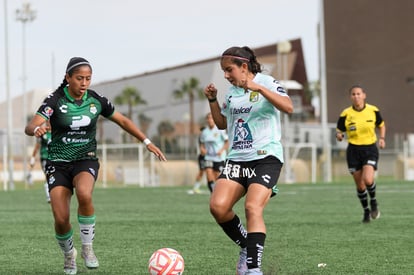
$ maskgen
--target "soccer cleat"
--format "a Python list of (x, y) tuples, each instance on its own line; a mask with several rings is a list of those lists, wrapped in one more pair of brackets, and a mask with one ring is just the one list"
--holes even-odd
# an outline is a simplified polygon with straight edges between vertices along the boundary
[(237, 263), (236, 270), (236, 275), (245, 275), (247, 271), (247, 248), (242, 248), (240, 252), (239, 259)]
[(371, 210), (370, 214), (372, 219), (378, 219), (380, 216), (380, 212), (378, 208), (378, 206), (376, 200), (372, 201), (371, 202)]
[(263, 275), (263, 272), (259, 269), (261, 268), (255, 268), (253, 269), (248, 269), (246, 273), (243, 274), (247, 275)]
[(90, 269), (94, 269), (99, 267), (99, 263), (96, 256), (95, 255), (91, 244), (86, 244), (88, 245), (82, 245), (82, 249), (81, 256), (84, 260), (85, 262), (85, 266)]
[(77, 252), (75, 248), (73, 248), (71, 252), (68, 253), (64, 253), (64, 273), (68, 275), (72, 275), (77, 274), (77, 269), (76, 262)]
[(201, 192), (202, 191), (198, 188), (194, 188), (193, 191), (194, 194), (200, 194)]
[(364, 214), (362, 222), (365, 223), (369, 223), (371, 218), (370, 215), (370, 211), (368, 210), (364, 210)]

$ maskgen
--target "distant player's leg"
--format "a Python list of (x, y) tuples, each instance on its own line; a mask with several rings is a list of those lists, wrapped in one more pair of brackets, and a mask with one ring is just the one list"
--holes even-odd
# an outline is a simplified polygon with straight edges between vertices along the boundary
[(47, 202), (50, 203), (50, 196), (48, 187), (48, 183), (46, 181), (44, 184), (44, 188), (46, 196)]
[[(50, 203), (50, 197), (49, 188), (47, 180), (46, 181), (44, 185), (45, 194), (46, 194), (47, 203)], [(45, 175), (46, 178), (46, 161), (45, 159), (41, 159), (42, 172), (43, 171)]]
[(206, 166), (206, 172), (207, 184), (210, 191), (211, 192), (213, 192), (215, 184), (216, 177), (213, 168), (213, 164), (211, 161), (210, 164), (207, 168)]

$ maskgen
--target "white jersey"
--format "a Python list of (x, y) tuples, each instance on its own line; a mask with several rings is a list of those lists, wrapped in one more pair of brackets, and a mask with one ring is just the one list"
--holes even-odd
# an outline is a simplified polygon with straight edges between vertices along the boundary
[[(280, 111), (275, 107), (264, 97), (259, 92), (250, 90), (247, 92), (242, 88), (231, 86), (226, 96), (222, 107), (221, 112), (227, 119), (227, 125), (229, 141), (228, 159), (235, 161), (248, 161), (260, 159), (270, 156), (276, 156), (283, 164), (283, 148), (281, 142), (281, 128)], [(259, 73), (254, 77), (253, 81), (282, 96), (288, 96), (284, 89), (277, 80), (270, 76)]]
[(200, 143), (204, 144), (206, 149), (205, 160), (209, 161), (218, 162), (224, 161), (226, 157), (226, 149), (218, 156), (218, 151), (223, 148), (224, 145), (228, 139), (227, 133), (223, 130), (219, 130), (216, 125), (211, 129), (207, 126), (202, 132), (200, 136)]

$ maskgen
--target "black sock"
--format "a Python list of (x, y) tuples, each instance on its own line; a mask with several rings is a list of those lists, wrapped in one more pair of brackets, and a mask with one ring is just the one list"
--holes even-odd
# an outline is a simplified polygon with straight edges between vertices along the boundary
[(367, 186), (367, 190), (371, 199), (371, 201), (376, 200), (376, 184), (375, 182), (369, 186)]
[(359, 199), (364, 210), (368, 210), (368, 194), (367, 190), (362, 190), (364, 191), (357, 190), (357, 195)]
[(244, 249), (247, 245), (247, 232), (244, 227), (239, 218), (236, 214), (233, 219), (229, 221), (223, 223), (219, 223), (219, 224), (230, 239), (231, 239), (237, 244)]
[(257, 232), (255, 233), (248, 233), (247, 236), (247, 263), (248, 269), (259, 268), (261, 267), (262, 258), (263, 254), (265, 238), (266, 238), (266, 234), (261, 232)]
[(206, 184), (208, 184), (208, 189), (209, 187), (210, 192), (213, 192), (215, 182), (214, 181), (210, 181)]

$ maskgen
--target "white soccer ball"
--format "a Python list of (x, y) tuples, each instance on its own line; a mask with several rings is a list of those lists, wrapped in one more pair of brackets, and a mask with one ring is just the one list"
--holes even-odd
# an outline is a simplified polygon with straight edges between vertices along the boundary
[(161, 248), (153, 253), (149, 260), (148, 268), (150, 275), (182, 275), (184, 270), (184, 260), (180, 253), (174, 249), (170, 248)]

